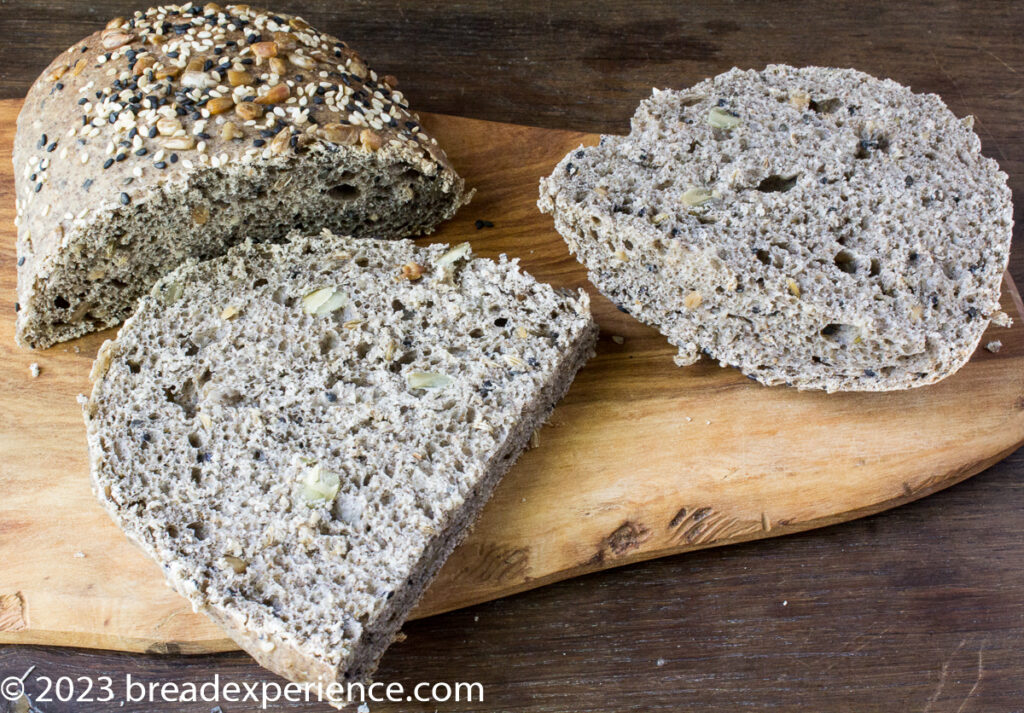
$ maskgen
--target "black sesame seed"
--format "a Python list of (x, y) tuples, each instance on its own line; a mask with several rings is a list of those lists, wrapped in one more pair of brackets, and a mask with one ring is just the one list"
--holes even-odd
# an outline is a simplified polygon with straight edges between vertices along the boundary
[(78, 104), (79, 105), (83, 105), (88, 102), (88, 98), (87, 97), (83, 97), (79, 99)]
[(158, 132), (157, 128), (158, 127), (155, 126), (151, 127), (147, 134), (148, 138), (155, 138)]
[(617, 309), (621, 312), (628, 314), (630, 314), (628, 310), (625, 306), (621, 305), (616, 305)]
[(125, 153), (122, 152), (117, 154), (114, 158), (115, 162), (120, 162), (124, 160), (127, 157)]
[(167, 56), (173, 59), (177, 59), (179, 56), (179, 51), (175, 50), (176, 51), (169, 52), (168, 51)]
[(211, 137), (208, 133), (204, 132), (200, 132), (195, 135), (200, 139), (205, 140), (209, 140)]
[(85, 191), (88, 191), (91, 187), (93, 183), (93, 179), (89, 178), (90, 179), (87, 179), (83, 182), (82, 187)]
[(178, 160), (178, 156), (176, 153), (172, 153), (169, 157), (170, 163), (176, 163)]
[(214, 64), (213, 60), (209, 59), (207, 59), (204, 63), (203, 67), (203, 71), (208, 72), (214, 65)]
[(120, 201), (122, 205), (128, 205), (130, 202), (130, 198), (128, 194), (123, 192), (120, 195)]
[(265, 145), (266, 143), (267, 142), (263, 139), (254, 139), (252, 144), (256, 147), (261, 147)]
[(37, 145), (38, 148), (41, 148), (45, 146), (48, 142), (48, 138), (46, 134), (42, 134), (40, 140)]
[(59, 82), (55, 84), (55, 86), (56, 90), (60, 91), (64, 89), (64, 84)]
[(135, 151), (135, 155), (140, 156), (145, 156), (148, 152), (147, 148), (143, 147)]
[(870, 369), (865, 369), (864, 372), (864, 376), (869, 377), (874, 377), (876, 376), (876, 372), (874, 370)]
[(37, 179), (37, 175), (38, 174), (34, 173), (29, 176), (31, 182), (35, 182)]
[(324, 100), (322, 96), (316, 95), (315, 95), (313, 99), (313, 103), (316, 104), (323, 104)]
[(14, 305), (14, 308), (16, 313), (20, 312), (20, 303), (16, 302)]
[(25, 261), (25, 258), (26, 257), (22, 256), (18, 258), (17, 264), (19, 267), (23, 265)]
[(40, 181), (40, 183), (36, 184), (34, 191), (36, 193), (40, 192), (41, 189), (43, 185)]
[(494, 227), (494, 223), (492, 221), (484, 220), (479, 220), (479, 219), (475, 221), (475, 228), (478, 230), (485, 228), (490, 228)]
[(154, 162), (154, 166), (158, 169), (165, 169), (167, 165), (165, 161)]
[(914, 179), (913, 177), (909, 175), (905, 177), (905, 184), (907, 188), (911, 187), (914, 183)]
[(332, 403), (337, 401), (337, 395), (332, 392), (327, 392), (326, 397), (328, 401)]

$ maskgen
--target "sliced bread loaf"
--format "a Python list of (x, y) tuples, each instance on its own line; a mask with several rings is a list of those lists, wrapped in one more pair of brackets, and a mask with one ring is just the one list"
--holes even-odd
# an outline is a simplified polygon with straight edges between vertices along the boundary
[(17, 339), (23, 346), (42, 347), (120, 323), (156, 279), (189, 257), (210, 258), (242, 239), (276, 240), (292, 229), (315, 233), (324, 228), (358, 236), (397, 238), (429, 232), (468, 199), (460, 179), (435, 141), (424, 133), (393, 78), (377, 76), (345, 43), (313, 29), (299, 18), (230, 4), (222, 9), (213, 3), (155, 8), (117, 19), (57, 57), (31, 88), (19, 117), (13, 155), (16, 178), (19, 269)]
[(121, 529), (159, 563), (173, 587), (211, 617), (261, 664), (291, 680), (325, 683), (366, 679), (405, 617), (507, 470), (593, 352), (596, 333), (585, 294), (557, 291), (522, 272), (514, 260), (471, 259), (468, 244), (453, 248), (323, 236), (278, 245), (242, 243), (218, 259), (184, 266), (159, 281), (113, 341), (105, 342), (94, 365), (94, 388), (84, 407), (95, 493)]
[(679, 350), (678, 364), (693, 363), (702, 352), (765, 384), (789, 384), (809, 389), (885, 391), (931, 384), (953, 373), (967, 361), (999, 304), (1001, 278), (1007, 264), (1012, 226), (1011, 194), (996, 162), (983, 156), (970, 117), (959, 121), (936, 95), (916, 94), (894, 82), (847, 69), (770, 66), (762, 71), (731, 71), (683, 91), (657, 91), (638, 108), (628, 137), (604, 137), (599, 145), (571, 152), (541, 184), (540, 209), (553, 214), (557, 227), (600, 291), (624, 310), (661, 330)]

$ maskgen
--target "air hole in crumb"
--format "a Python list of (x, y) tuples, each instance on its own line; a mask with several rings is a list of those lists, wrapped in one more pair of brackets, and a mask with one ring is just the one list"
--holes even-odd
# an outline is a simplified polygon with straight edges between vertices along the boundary
[(336, 347), (338, 343), (338, 340), (335, 334), (331, 333), (327, 333), (320, 339), (319, 346), (321, 355), (326, 355)]
[(484, 331), (480, 328), (475, 328), (469, 332), (469, 336), (475, 339), (480, 338), (484, 335)]
[(356, 200), (360, 194), (360, 189), (352, 184), (342, 183), (331, 188), (327, 191), (327, 195), (332, 199), (339, 202), (350, 202)]
[(198, 449), (202, 446), (202, 440), (199, 434), (195, 432), (193, 432), (188, 435), (188, 441), (191, 446)]
[(871, 258), (870, 264), (869, 275), (873, 277), (878, 276), (880, 272), (880, 261), (875, 258)]
[(357, 345), (356, 350), (356, 354), (358, 358), (363, 359), (366, 357), (372, 348), (372, 345), (364, 342)]
[(798, 174), (790, 177), (784, 177), (779, 175), (773, 174), (762, 180), (757, 186), (757, 190), (761, 192), (786, 192), (794, 187), (798, 178)]
[(126, 363), (131, 373), (135, 374), (139, 373), (140, 369), (140, 363), (136, 361), (132, 360), (127, 360)]
[(391, 304), (392, 309), (396, 312), (405, 310), (404, 304), (398, 299), (394, 299)]
[(770, 253), (764, 249), (760, 249), (756, 251), (756, 257), (762, 264), (769, 265), (771, 262)]
[(627, 239), (623, 241), (623, 244), (626, 250), (633, 250), (634, 246), (632, 242)]
[(859, 329), (852, 325), (834, 323), (830, 323), (823, 328), (820, 333), (825, 338), (843, 345), (852, 344), (859, 334)]
[(354, 261), (357, 266), (361, 268), (366, 268), (369, 264), (368, 258), (364, 257), (360, 257)]
[(809, 107), (814, 111), (823, 114), (830, 114), (836, 111), (843, 103), (837, 98), (831, 98), (820, 101), (812, 100), (809, 103)]
[(255, 289), (264, 286), (268, 284), (267, 280), (263, 278), (258, 278), (253, 282), (252, 287)]
[(179, 537), (179, 533), (177, 529), (174, 525), (168, 525), (165, 529), (166, 534), (173, 539), (177, 539)]
[(70, 307), (70, 303), (62, 296), (58, 296), (54, 298), (54, 304), (56, 308), (61, 309), (66, 309)]
[(842, 250), (835, 255), (834, 260), (835, 265), (842, 271), (849, 274), (855, 274), (857, 269), (856, 259), (853, 254), (846, 250)]

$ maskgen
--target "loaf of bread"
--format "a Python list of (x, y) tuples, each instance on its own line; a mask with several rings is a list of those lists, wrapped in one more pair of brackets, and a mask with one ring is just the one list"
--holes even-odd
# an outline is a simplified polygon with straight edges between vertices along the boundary
[(576, 372), (592, 354), (597, 332), (585, 293), (557, 291), (522, 272), (514, 260), (471, 259), (469, 245), (417, 247), (410, 242), (322, 236), (278, 244), (240, 244), (218, 259), (183, 266), (158, 281), (116, 338), (103, 344), (93, 369), (94, 390), (84, 404), (94, 490), (116, 523), (161, 566), (170, 583), (264, 666), (294, 681), (359, 681), (367, 678), (406, 616), (501, 478), (568, 388)]
[(1001, 280), (1009, 255), (1012, 221), (1011, 192), (995, 161), (982, 156), (971, 118), (957, 119), (936, 95), (916, 94), (899, 84), (847, 69), (776, 66), (760, 71), (733, 70), (683, 91), (657, 91), (639, 106), (628, 137), (605, 136), (599, 145), (573, 150), (541, 184), (540, 209), (554, 215), (555, 224), (600, 291), (623, 310), (662, 331), (679, 350), (677, 363), (687, 365), (705, 354), (765, 384), (791, 384), (803, 389), (886, 391), (931, 384), (955, 372), (967, 361), (999, 306)]
[(292, 228), (317, 234), (322, 227), (357, 236), (397, 238), (429, 232), (467, 199), (462, 182), (433, 138), (424, 133), (393, 78), (377, 76), (345, 43), (317, 31), (298, 18), (232, 5), (207, 4), (159, 7), (116, 20), (58, 56), (31, 88), (19, 117), (14, 147), (18, 233), (18, 342), (38, 348), (120, 323), (156, 279), (189, 258), (212, 258), (246, 237), (259, 241), (279, 239)]

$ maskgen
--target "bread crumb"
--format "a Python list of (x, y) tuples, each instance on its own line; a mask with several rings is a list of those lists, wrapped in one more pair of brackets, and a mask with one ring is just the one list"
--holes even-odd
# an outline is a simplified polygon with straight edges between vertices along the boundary
[(75, 558), (85, 558), (86, 556), (87, 555), (83, 552), (79, 551), (73, 554), (74, 559)]
[(624, 337), (617, 335), (613, 335), (611, 338), (614, 343), (621, 345), (624, 343)]
[(687, 416), (686, 418), (685, 416), (685, 420), (687, 423), (692, 422), (692, 417)]
[(987, 343), (985, 348), (989, 351), (993, 353), (998, 353), (1003, 346), (1001, 340), (992, 340)]
[(711, 425), (712, 422), (710, 420), (706, 420), (706, 425)]
[(359, 706), (357, 710), (357, 713), (370, 713), (370, 710), (368, 705), (364, 702), (359, 705)]
[(661, 667), (665, 665), (666, 661), (662, 658), (658, 658), (655, 663), (657, 667)]
[(788, 600), (784, 600), (782, 603), (782, 607), (783, 605), (784, 607), (788, 605)]
[(38, 378), (41, 371), (38, 363), (32, 362), (29, 367), (30, 373), (32, 378)]
[(1003, 311), (1001, 310), (991, 314), (990, 321), (997, 326), (1008, 328), (1012, 326), (1013, 320)]

